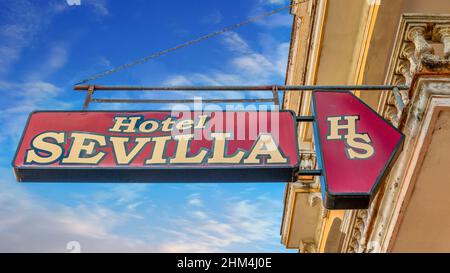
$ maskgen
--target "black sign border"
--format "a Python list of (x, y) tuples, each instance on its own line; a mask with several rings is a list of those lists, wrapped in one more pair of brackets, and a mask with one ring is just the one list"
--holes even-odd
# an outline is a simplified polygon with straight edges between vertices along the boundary
[[(299, 169), (300, 163), (296, 115), (294, 111), (282, 109), (277, 111), (269, 110), (261, 111), (257, 110), (251, 111), (231, 111), (235, 112), (289, 112), (292, 117), (295, 142), (297, 165), (273, 166), (269, 165), (265, 166), (240, 165), (236, 166), (193, 167), (179, 166), (144, 168), (146, 167), (101, 167), (101, 168), (77, 166), (70, 167), (61, 167), (55, 168), (34, 166), (18, 167), (14, 164), (32, 115), (36, 113), (45, 112), (65, 112), (80, 113), (99, 112), (132, 113), (152, 112), (159, 113), (173, 111), (167, 110), (95, 110), (90, 111), (72, 110), (37, 110), (30, 113), (24, 128), (13, 159), (12, 164), (17, 182), (52, 182), (115, 183), (183, 183), (187, 182), (192, 183), (213, 183), (217, 182), (222, 183), (228, 182), (232, 183), (283, 182), (291, 182), (295, 180)], [(226, 112), (225, 110), (219, 111), (205, 111), (201, 110), (195, 111), (179, 111), (182, 112)]]

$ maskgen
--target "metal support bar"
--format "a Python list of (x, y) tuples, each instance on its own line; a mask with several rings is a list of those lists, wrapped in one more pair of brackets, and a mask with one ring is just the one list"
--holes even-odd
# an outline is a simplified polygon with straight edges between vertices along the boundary
[[(274, 85), (252, 86), (109, 86), (95, 85), (94, 88), (97, 91), (273, 91), (274, 88), (285, 91), (304, 91), (319, 90), (323, 91), (342, 90), (379, 91), (392, 90), (397, 87), (400, 90), (408, 90), (410, 86), (400, 85), (401, 86), (393, 85)], [(90, 85), (76, 85), (73, 90), (82, 91), (88, 90)]]
[(88, 107), (91, 100), (92, 96), (94, 92), (94, 85), (89, 85), (87, 90), (88, 90), (83, 106), (83, 111), (85, 111)]
[[(97, 103), (193, 103), (199, 100), (194, 99), (172, 100), (165, 100), (143, 99), (109, 99), (99, 98), (95, 98), (90, 101)], [(231, 103), (258, 102), (273, 102), (273, 99), (205, 99), (200, 101), (203, 103)]]
[(276, 85), (273, 85), (272, 90), (273, 97), (273, 101), (277, 107), (278, 105), (279, 107), (279, 100), (278, 89)]
[(403, 111), (404, 106), (405, 106), (402, 98), (398, 88), (396, 87), (392, 89), (394, 97), (396, 101), (399, 108), (398, 110), (401, 112), (402, 111)]

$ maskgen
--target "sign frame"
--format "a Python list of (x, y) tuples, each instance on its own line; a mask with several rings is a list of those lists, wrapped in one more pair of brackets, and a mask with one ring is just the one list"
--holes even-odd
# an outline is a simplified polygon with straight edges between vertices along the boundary
[[(322, 193), (323, 204), (326, 209), (367, 209), (383, 181), (386, 177), (403, 148), (405, 136), (402, 132), (395, 127), (378, 113), (350, 91), (336, 90), (312, 90), (311, 110), (312, 114), (315, 118), (313, 122), (314, 139), (318, 166), (322, 171), (320, 178)], [(331, 193), (328, 188), (326, 167), (323, 160), (323, 155), (322, 144), (320, 140), (320, 130), (318, 124), (316, 112), (316, 92), (345, 93), (349, 94), (356, 99), (389, 126), (400, 133), (401, 137), (377, 178), (369, 192), (341, 193)]]
[[(188, 182), (212, 183), (237, 182), (235, 183), (282, 182), (282, 183), (291, 182), (296, 177), (300, 167), (300, 161), (296, 115), (294, 111), (290, 110), (281, 109), (275, 111), (271, 110), (259, 111), (260, 110), (246, 111), (231, 111), (235, 112), (288, 112), (292, 116), (295, 144), (297, 165), (291, 167), (285, 166), (268, 165), (262, 166), (254, 166), (241, 164), (237, 166), (216, 166), (204, 168), (200, 166), (199, 167), (170, 165), (170, 167), (151, 167), (153, 168), (124, 166), (114, 167), (105, 167), (97, 168), (90, 166), (77, 166), (52, 168), (43, 166), (28, 166), (24, 168), (15, 165), (16, 158), (22, 145), (25, 134), (33, 114), (44, 112), (49, 113), (54, 112), (87, 113), (92, 112), (125, 113), (140, 113), (144, 112), (169, 113), (173, 111), (167, 110), (122, 110), (118, 111), (110, 110), (94, 110), (90, 111), (74, 110), (37, 110), (30, 113), (27, 120), (15, 153), (12, 161), (12, 165), (16, 178), (18, 182), (53, 182), (115, 183), (190, 183)], [(182, 112), (226, 112), (225, 110), (219, 111), (194, 111), (179, 111)], [(58, 178), (54, 178), (56, 171)]]

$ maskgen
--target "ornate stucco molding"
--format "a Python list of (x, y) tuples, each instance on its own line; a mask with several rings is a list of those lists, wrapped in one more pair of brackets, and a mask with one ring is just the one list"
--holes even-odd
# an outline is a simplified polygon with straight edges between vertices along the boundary
[[(386, 84), (392, 84), (411, 85), (414, 77), (417, 73), (424, 72), (438, 73), (450, 69), (450, 15), (408, 14), (403, 14), (401, 18), (391, 58), (391, 62), (387, 71)], [(381, 97), (378, 108), (378, 112), (395, 125), (401, 127), (405, 119), (405, 115), (407, 108), (410, 104), (410, 100), (413, 95), (410, 91), (400, 91), (403, 104), (407, 106), (406, 108), (400, 107), (393, 96), (393, 92), (385, 92)], [(442, 53), (436, 50), (439, 44), (443, 47)]]
[(317, 244), (316, 246), (315, 242), (307, 241), (309, 242), (302, 241), (300, 242), (299, 251), (301, 253), (314, 253), (318, 252), (317, 249)]

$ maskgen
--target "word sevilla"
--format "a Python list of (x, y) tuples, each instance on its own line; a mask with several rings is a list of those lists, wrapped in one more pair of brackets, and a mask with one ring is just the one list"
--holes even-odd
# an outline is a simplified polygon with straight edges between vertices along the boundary
[[(231, 132), (209, 132), (212, 141), (211, 148), (203, 147), (193, 155), (189, 149), (195, 137), (194, 133), (172, 133), (177, 130), (182, 132), (186, 130), (205, 130), (209, 118), (205, 115), (201, 115), (196, 120), (192, 119), (177, 120), (170, 116), (163, 120), (149, 119), (145, 120), (142, 116), (115, 116), (113, 125), (108, 130), (109, 134), (75, 131), (70, 132), (58, 131), (45, 131), (38, 134), (31, 140), (30, 147), (25, 153), (24, 164), (47, 165), (57, 163), (64, 165), (99, 165), (109, 152), (100, 148), (109, 147), (117, 165), (128, 165), (145, 150), (147, 146), (152, 146), (141, 165), (176, 164), (282, 164), (289, 162), (270, 133), (260, 133), (249, 150), (239, 149), (232, 155), (228, 155), (227, 144), (233, 136)], [(166, 152), (169, 146), (175, 147), (172, 156), (167, 156)], [(65, 148), (68, 141), (70, 146)], [(150, 136), (146, 134), (159, 134)]]

